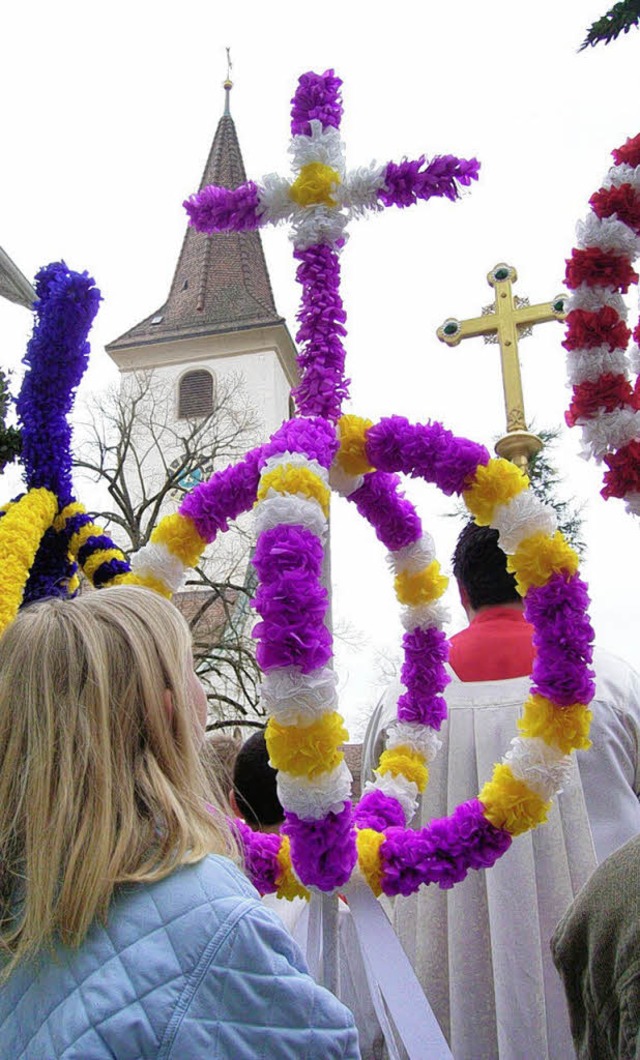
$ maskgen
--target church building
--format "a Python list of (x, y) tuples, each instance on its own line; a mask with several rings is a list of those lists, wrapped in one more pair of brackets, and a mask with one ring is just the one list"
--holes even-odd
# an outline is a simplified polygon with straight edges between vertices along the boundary
[[(166, 303), (105, 348), (122, 373), (124, 387), (131, 373), (152, 370), (172, 404), (170, 415), (177, 421), (208, 416), (215, 408), (216, 386), (231, 375), (242, 378), (243, 400), (256, 411), (259, 421), (252, 446), (266, 439), (291, 413), (290, 392), (297, 380), (296, 350), (285, 322), (276, 309), (259, 232), (226, 232), (207, 236), (188, 226)], [(214, 184), (234, 189), (247, 179), (230, 105), (231, 80), (224, 81), (225, 102), (199, 188)]]

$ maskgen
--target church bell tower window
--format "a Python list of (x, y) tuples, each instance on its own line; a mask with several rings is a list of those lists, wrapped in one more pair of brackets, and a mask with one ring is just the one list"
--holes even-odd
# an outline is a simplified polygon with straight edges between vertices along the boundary
[(178, 418), (183, 419), (199, 418), (211, 415), (213, 411), (213, 377), (209, 371), (201, 369), (188, 372), (180, 379), (178, 399)]

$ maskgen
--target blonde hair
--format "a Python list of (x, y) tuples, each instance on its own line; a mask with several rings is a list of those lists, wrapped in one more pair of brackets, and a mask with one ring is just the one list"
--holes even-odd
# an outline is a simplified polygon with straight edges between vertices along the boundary
[(181, 864), (194, 863), (211, 851), (237, 857), (237, 848), (221, 811), (208, 812), (204, 797), (210, 797), (211, 781), (205, 778), (199, 759), (200, 739), (187, 683), (191, 662), (191, 636), (186, 622), (172, 604), (146, 589), (122, 586), (68, 600), (50, 599), (24, 609), (0, 640), (0, 955), (9, 959), (0, 975), (5, 980), (18, 962), (59, 938), (66, 945), (79, 946), (95, 917), (104, 920), (117, 884), (159, 880)]

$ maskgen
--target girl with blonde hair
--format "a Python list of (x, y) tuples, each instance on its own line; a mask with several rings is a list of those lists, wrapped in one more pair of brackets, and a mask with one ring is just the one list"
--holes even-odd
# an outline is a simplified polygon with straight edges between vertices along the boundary
[(24, 609), (0, 640), (0, 1055), (36, 1060), (45, 1056), (79, 1060), (151, 1057), (358, 1057), (357, 1038), (350, 1012), (308, 977), (299, 951), (238, 868), (239, 852), (222, 812), (210, 807), (211, 787), (198, 760), (206, 718), (205, 693), (193, 672), (189, 629), (177, 610), (163, 598), (139, 587), (118, 587), (69, 600), (49, 599)]

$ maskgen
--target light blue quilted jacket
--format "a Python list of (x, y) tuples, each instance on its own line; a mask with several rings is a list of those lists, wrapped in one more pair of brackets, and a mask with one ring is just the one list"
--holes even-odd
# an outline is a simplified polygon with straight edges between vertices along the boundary
[(262, 906), (254, 889), (228, 859), (211, 856), (157, 883), (123, 888), (114, 901), (106, 927), (95, 925), (78, 951), (60, 948), (54, 961), (50, 958), (19, 967), (0, 991), (0, 1059), (5, 1060), (82, 1060), (168, 1058), (195, 1060), (202, 1058), (325, 1060), (360, 1057), (352, 1014), (305, 973), (303, 957), (275, 915)]

